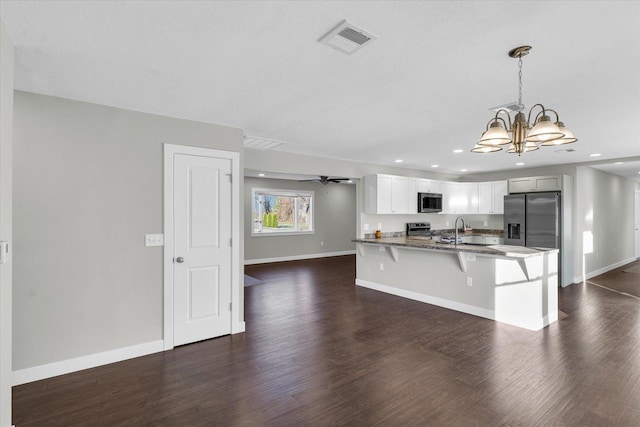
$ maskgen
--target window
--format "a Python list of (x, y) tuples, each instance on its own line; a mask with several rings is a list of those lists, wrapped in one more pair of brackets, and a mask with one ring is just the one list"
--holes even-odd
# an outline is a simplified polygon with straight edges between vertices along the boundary
[(314, 193), (310, 191), (253, 189), (252, 218), (253, 222), (252, 235), (297, 234), (313, 234), (313, 201)]

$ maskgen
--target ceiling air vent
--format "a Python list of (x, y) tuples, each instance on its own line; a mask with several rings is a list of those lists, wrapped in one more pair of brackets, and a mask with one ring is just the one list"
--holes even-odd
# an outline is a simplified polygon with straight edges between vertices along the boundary
[(342, 22), (319, 40), (319, 42), (327, 45), (346, 54), (350, 55), (357, 51), (377, 38), (378, 37), (346, 21)]
[[(488, 109), (496, 112), (502, 109), (506, 110), (511, 113), (517, 113), (519, 110), (517, 101), (516, 101), (502, 105), (490, 108)], [(523, 111), (526, 107), (523, 106)]]
[(263, 150), (269, 150), (286, 143), (282, 141), (273, 140), (251, 136), (244, 136), (244, 147), (249, 148)]

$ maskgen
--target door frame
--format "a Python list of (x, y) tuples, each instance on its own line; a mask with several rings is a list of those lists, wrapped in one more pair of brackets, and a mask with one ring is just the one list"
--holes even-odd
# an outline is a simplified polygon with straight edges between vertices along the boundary
[(240, 238), (240, 231), (242, 223), (240, 196), (240, 153), (206, 148), (176, 145), (164, 143), (164, 252), (163, 256), (164, 272), (164, 297), (163, 333), (164, 349), (168, 350), (174, 348), (174, 285), (173, 281), (174, 271), (173, 264), (174, 242), (173, 236), (174, 228), (174, 214), (173, 210), (174, 194), (173, 182), (174, 178), (173, 158), (177, 154), (218, 158), (230, 160), (232, 177), (231, 184), (231, 234), (232, 238), (231, 267), (231, 300), (232, 304), (231, 317), (231, 334), (245, 332), (245, 323), (243, 317), (243, 297), (240, 276), (241, 271), (240, 252), (241, 243)]
[(640, 247), (638, 243), (638, 234), (640, 231), (636, 231), (640, 226), (640, 210), (636, 209), (639, 204), (638, 202), (640, 199), (640, 191), (636, 190), (634, 193), (634, 250), (634, 254), (636, 259), (640, 259)]

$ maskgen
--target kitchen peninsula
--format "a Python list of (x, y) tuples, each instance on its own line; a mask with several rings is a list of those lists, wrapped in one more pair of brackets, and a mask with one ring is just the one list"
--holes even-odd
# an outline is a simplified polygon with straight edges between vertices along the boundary
[(357, 244), (356, 285), (435, 305), (494, 320), (532, 330), (539, 330), (558, 320), (558, 250), (498, 245), (483, 246), (464, 244), (455, 245), (443, 243), (424, 237), (401, 236), (397, 237), (367, 238), (353, 239)]

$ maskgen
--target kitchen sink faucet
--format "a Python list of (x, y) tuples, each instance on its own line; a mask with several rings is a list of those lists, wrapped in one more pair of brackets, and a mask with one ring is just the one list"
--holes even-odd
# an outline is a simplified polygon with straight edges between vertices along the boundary
[(457, 217), (459, 218), (456, 218), (454, 226), (455, 230), (454, 246), (455, 245), (457, 245), (458, 241), (458, 235), (459, 237), (458, 228), (458, 221), (459, 219), (462, 223), (462, 226), (463, 232), (466, 228), (464, 220), (462, 217)]

